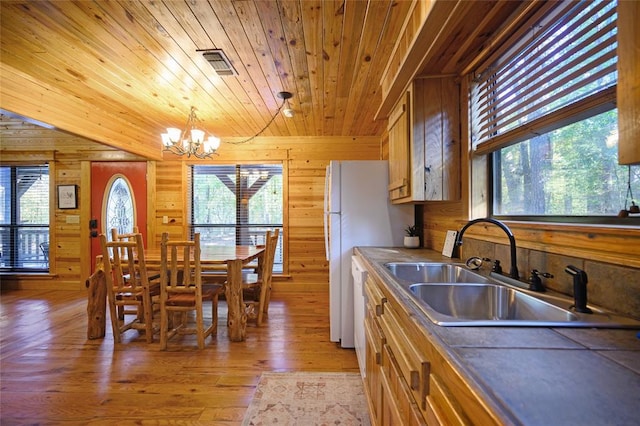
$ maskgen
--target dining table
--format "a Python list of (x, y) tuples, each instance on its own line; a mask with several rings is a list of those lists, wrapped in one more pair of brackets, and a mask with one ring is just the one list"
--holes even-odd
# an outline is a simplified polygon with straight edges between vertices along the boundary
[[(247, 316), (243, 299), (242, 282), (243, 282), (242, 271), (248, 264), (256, 260), (261, 263), (265, 249), (264, 246), (242, 245), (229, 246), (217, 245), (201, 245), (201, 265), (205, 283), (207, 277), (213, 277), (224, 278), (226, 273), (225, 296), (228, 307), (227, 322), (229, 339), (234, 342), (244, 341), (246, 337), (246, 330)], [(145, 262), (148, 270), (159, 270), (161, 265), (161, 252), (160, 247), (150, 247), (145, 250)]]

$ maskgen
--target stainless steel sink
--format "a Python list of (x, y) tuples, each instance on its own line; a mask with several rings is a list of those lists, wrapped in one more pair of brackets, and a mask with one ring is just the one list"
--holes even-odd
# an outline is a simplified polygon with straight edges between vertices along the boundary
[(468, 269), (461, 265), (456, 264), (419, 262), (394, 262), (385, 264), (386, 268), (395, 276), (400, 279), (413, 283), (487, 283), (490, 281), (485, 277)]
[[(520, 326), (565, 327), (626, 328), (640, 328), (640, 321), (620, 316), (591, 305), (592, 314), (578, 313), (571, 309), (573, 300), (569, 297), (553, 292), (540, 293), (527, 290), (508, 280), (502, 281), (492, 276), (488, 277), (467, 269), (464, 265), (432, 262), (393, 262), (383, 264), (396, 279), (402, 289), (406, 291), (433, 323), (444, 326)], [(518, 283), (526, 287), (526, 283)]]
[(455, 325), (452, 323), (473, 322), (475, 326), (484, 323), (488, 325), (499, 325), (499, 323), (516, 322), (522, 325), (528, 322), (539, 326), (541, 322), (556, 323), (576, 322), (580, 319), (576, 314), (568, 310), (558, 307), (517, 290), (500, 285), (481, 283), (460, 283), (456, 284), (438, 283), (421, 283), (408, 286), (410, 291), (422, 302), (438, 314), (433, 316), (432, 320), (441, 325)]

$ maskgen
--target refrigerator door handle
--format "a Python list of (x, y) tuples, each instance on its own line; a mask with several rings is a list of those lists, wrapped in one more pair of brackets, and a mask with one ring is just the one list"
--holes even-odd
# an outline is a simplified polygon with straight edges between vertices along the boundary
[(329, 240), (328, 229), (329, 213), (325, 212), (323, 216), (324, 216), (324, 230), (325, 248), (326, 260), (328, 261), (330, 260), (329, 255)]
[(326, 171), (325, 179), (324, 198), (324, 230), (325, 248), (326, 260), (329, 261), (330, 259), (329, 234), (329, 226), (330, 214), (329, 209), (330, 205), (329, 201), (330, 175), (330, 166), (327, 166)]
[(328, 213), (329, 209), (329, 197), (330, 175), (330, 166), (327, 166), (326, 169), (325, 179), (324, 196), (324, 210), (325, 214)]

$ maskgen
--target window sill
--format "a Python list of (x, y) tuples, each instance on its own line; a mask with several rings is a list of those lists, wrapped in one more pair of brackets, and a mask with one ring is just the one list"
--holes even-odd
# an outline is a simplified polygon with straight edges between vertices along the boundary
[(640, 228), (640, 215), (633, 214), (626, 218), (618, 218), (613, 216), (591, 217), (572, 217), (567, 221), (567, 217), (557, 216), (493, 216), (493, 218), (509, 223), (515, 223), (530, 224), (534, 226), (542, 226), (547, 227), (557, 225), (564, 229), (571, 227), (583, 227), (586, 229), (601, 228), (610, 231), (617, 228), (622, 229), (635, 229)]
[(0, 277), (3, 281), (8, 280), (6, 281), (19, 280), (38, 280), (49, 279), (54, 280), (58, 275), (49, 273), (45, 273), (13, 272), (0, 272)]

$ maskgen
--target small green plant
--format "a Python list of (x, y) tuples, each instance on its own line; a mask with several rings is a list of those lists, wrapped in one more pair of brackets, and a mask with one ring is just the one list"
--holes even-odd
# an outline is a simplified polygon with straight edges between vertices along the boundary
[(411, 226), (412, 225), (405, 227), (405, 231), (408, 237), (414, 237), (419, 236), (419, 234), (416, 226), (415, 225)]

